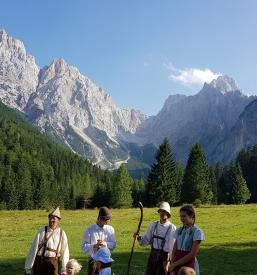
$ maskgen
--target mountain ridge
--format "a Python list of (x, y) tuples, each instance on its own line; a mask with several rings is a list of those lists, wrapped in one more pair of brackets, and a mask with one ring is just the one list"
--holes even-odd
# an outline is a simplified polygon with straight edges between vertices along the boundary
[[(172, 145), (175, 156), (180, 162), (185, 163), (191, 146), (196, 143), (201, 143), (206, 151), (207, 159), (212, 162), (223, 160), (228, 161), (232, 160), (233, 153), (226, 151), (227, 156), (223, 158), (222, 142), (227, 142), (229, 136), (234, 135), (233, 128), (249, 103), (256, 99), (256, 96), (245, 95), (233, 78), (225, 75), (221, 76), (209, 83), (205, 83), (200, 91), (194, 95), (189, 96), (178, 94), (170, 95), (157, 115), (149, 117), (141, 112), (130, 108), (120, 108), (114, 104), (110, 95), (101, 87), (95, 84), (75, 67), (70, 65), (62, 58), (55, 59), (47, 66), (41, 68), (37, 65), (34, 57), (27, 52), (22, 42), (9, 36), (3, 29), (0, 33), (0, 100), (7, 105), (25, 113), (31, 123), (38, 126), (46, 135), (103, 168), (115, 169), (122, 163), (143, 161), (142, 167), (150, 167), (156, 147), (167, 137)], [(149, 156), (148, 161), (143, 155)]]
[[(34, 59), (31, 55), (27, 54), (24, 44), (20, 41), (9, 36), (6, 32), (2, 31), (0, 38), (0, 49), (1, 57), (0, 71), (5, 72), (0, 77), (0, 84), (1, 94), (0, 98), (7, 105), (25, 112), (31, 123), (38, 125), (45, 132), (51, 137), (57, 137), (72, 150), (104, 168), (110, 168), (117, 167), (116, 163), (120, 164), (127, 161), (130, 157), (128, 152), (120, 144), (119, 140), (124, 138), (128, 133), (133, 134), (138, 126), (147, 116), (137, 110), (126, 108), (119, 108), (113, 102), (111, 97), (102, 88), (97, 86), (87, 77), (81, 74), (77, 68), (68, 64), (61, 58), (53, 60), (51, 64), (40, 69), (36, 64)], [(15, 94), (6, 83), (18, 84), (13, 88)], [(14, 77), (20, 74), (25, 80)], [(28, 75), (25, 73), (28, 67)], [(21, 85), (20, 89), (17, 85)]]

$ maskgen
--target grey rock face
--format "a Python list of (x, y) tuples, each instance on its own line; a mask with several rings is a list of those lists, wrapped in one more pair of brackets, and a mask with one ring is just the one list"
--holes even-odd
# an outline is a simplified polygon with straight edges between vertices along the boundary
[(217, 160), (221, 162), (226, 163), (236, 158), (238, 154), (241, 150), (253, 145), (257, 144), (257, 99), (248, 104), (242, 113), (239, 117), (236, 123), (224, 140), (223, 140), (217, 145), (212, 156), (214, 160)]
[(50, 65), (40, 69), (36, 64), (34, 59), (26, 50), (22, 42), (9, 36), (4, 30), (0, 31), (0, 98), (2, 102), (25, 113), (30, 121), (40, 127), (41, 131), (55, 140), (79, 154), (104, 168), (115, 168), (132, 157), (138, 163), (142, 160), (149, 165), (148, 159), (152, 159), (154, 150), (153, 143), (157, 148), (166, 136), (174, 147), (176, 158), (185, 164), (191, 147), (195, 143), (202, 143), (208, 159), (213, 162), (220, 161), (227, 162), (234, 158), (239, 150), (256, 143), (256, 103), (249, 104), (257, 97), (244, 95), (234, 80), (227, 76), (220, 76), (209, 84), (205, 84), (199, 93), (193, 96), (177, 95), (169, 96), (160, 112), (156, 116), (148, 117), (140, 112), (132, 109), (119, 108), (113, 103), (111, 97), (100, 87), (96, 85), (88, 78), (80, 73), (78, 69), (69, 65), (62, 59), (54, 60)]
[(142, 143), (152, 143), (158, 146), (166, 136), (173, 146), (175, 155), (182, 163), (186, 163), (191, 146), (196, 143), (201, 143), (205, 150), (208, 160), (215, 161), (220, 159), (212, 156), (218, 144), (229, 134), (231, 129), (236, 122), (240, 114), (244, 109), (256, 97), (244, 95), (233, 79), (223, 75), (209, 84), (205, 83), (202, 89), (198, 94), (191, 96), (177, 95), (168, 97), (163, 107), (156, 117), (152, 117), (145, 121), (139, 128), (136, 134), (139, 136)]
[(129, 134), (133, 134), (146, 116), (140, 112), (132, 109), (119, 108), (113, 103), (111, 98), (104, 90), (93, 83), (85, 76), (80, 73), (77, 68), (69, 65), (62, 59), (54, 60), (51, 65), (45, 67), (40, 70), (32, 56), (26, 53), (23, 43), (11, 37), (5, 32), (1, 30), (0, 35), (0, 98), (5, 104), (25, 112), (31, 122), (37, 125), (48, 135), (69, 148), (105, 168), (114, 168), (129, 159), (129, 152), (121, 145), (119, 140)]
[(25, 48), (22, 42), (11, 37), (3, 30), (0, 30), (0, 98), (2, 102), (14, 108), (21, 110), (25, 107), (28, 100), (30, 96), (36, 89), (38, 81), (38, 75), (39, 69), (35, 62), (34, 57), (27, 53)]

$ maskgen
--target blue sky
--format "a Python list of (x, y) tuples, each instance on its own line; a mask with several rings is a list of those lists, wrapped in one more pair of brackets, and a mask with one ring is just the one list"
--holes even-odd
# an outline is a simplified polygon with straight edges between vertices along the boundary
[(10, 35), (23, 41), (28, 51), (35, 56), (37, 64), (42, 67), (51, 63), (53, 59), (60, 57), (75, 66), (97, 84), (101, 86), (110, 94), (117, 105), (136, 108), (150, 115), (156, 114), (161, 108), (168, 95), (178, 93), (193, 94), (199, 91), (203, 81), (221, 74), (226, 74), (234, 78), (243, 90), (250, 94), (257, 94), (257, 0), (162, 0), (158, 1), (148, 0), (46, 0), (42, 1), (28, 0), (8, 0), (1, 3), (0, 27), (6, 30)]

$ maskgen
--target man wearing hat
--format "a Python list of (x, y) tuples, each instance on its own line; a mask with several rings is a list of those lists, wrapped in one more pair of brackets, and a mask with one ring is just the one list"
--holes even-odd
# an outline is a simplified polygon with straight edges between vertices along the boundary
[(106, 247), (110, 250), (114, 249), (116, 245), (115, 232), (113, 227), (108, 224), (111, 218), (110, 210), (106, 207), (100, 207), (98, 217), (96, 223), (88, 227), (85, 231), (83, 235), (82, 242), (81, 246), (84, 253), (89, 257), (88, 274), (91, 275), (98, 274), (98, 271), (94, 271), (93, 266), (94, 266), (94, 262), (93, 258), (96, 252), (101, 248)]
[(62, 229), (58, 227), (59, 222), (61, 218), (59, 207), (56, 207), (48, 216), (49, 221), (48, 226), (45, 226), (39, 229), (32, 244), (26, 260), (25, 267), (26, 274), (43, 275), (58, 275), (58, 260), (62, 257), (61, 270), (61, 274), (66, 274), (66, 265), (69, 260), (69, 251), (67, 237), (65, 233)]
[(164, 266), (168, 261), (169, 255), (172, 251), (175, 238), (175, 234), (176, 226), (169, 221), (169, 219), (171, 216), (170, 206), (168, 202), (162, 202), (158, 210), (160, 216), (160, 220), (152, 223), (148, 228), (147, 232), (142, 236), (134, 234), (134, 238), (138, 240), (139, 244), (143, 246), (151, 245), (151, 250), (146, 270), (145, 275), (165, 275), (165, 271)]

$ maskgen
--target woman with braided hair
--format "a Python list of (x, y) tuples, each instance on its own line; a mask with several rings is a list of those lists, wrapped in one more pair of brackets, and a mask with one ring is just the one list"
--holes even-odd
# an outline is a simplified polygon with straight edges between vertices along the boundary
[(204, 234), (202, 230), (195, 225), (195, 211), (192, 205), (185, 205), (180, 208), (180, 218), (183, 226), (177, 229), (175, 235), (176, 240), (173, 249), (171, 257), (170, 264), (167, 270), (172, 275), (178, 275), (179, 271), (182, 267), (188, 267), (194, 269), (196, 275), (200, 275), (199, 266), (196, 257), (199, 251), (201, 242), (204, 240)]

